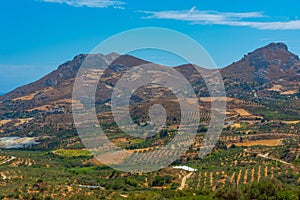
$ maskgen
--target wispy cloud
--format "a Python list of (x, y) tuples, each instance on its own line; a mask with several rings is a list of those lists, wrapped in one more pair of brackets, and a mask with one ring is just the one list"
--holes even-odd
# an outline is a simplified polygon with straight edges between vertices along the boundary
[(169, 19), (193, 22), (193, 24), (206, 24), (223, 25), (234, 26), (249, 27), (264, 30), (295, 30), (300, 29), (300, 20), (282, 21), (262, 21), (263, 19), (270, 18), (266, 16), (261, 12), (246, 12), (242, 13), (228, 12), (204, 11), (198, 11), (195, 6), (189, 10), (183, 10), (161, 11), (156, 12), (146, 11), (140, 11), (149, 15), (144, 18)]
[(56, 3), (65, 4), (76, 7), (83, 7), (83, 6), (87, 7), (104, 8), (110, 7), (119, 8), (123, 8), (122, 5), (126, 4), (122, 1), (114, 0), (42, 0), (40, 1), (51, 3)]

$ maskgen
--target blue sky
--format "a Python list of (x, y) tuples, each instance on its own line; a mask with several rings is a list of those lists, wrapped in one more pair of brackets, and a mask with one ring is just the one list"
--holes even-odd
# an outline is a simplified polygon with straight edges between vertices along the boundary
[[(0, 13), (1, 22), (0, 41), (0, 92), (7, 92), (19, 86), (37, 79), (55, 69), (60, 64), (80, 53), (88, 53), (99, 43), (110, 36), (129, 29), (143, 27), (160, 27), (169, 28), (184, 33), (199, 42), (208, 52), (219, 67), (223, 67), (239, 59), (248, 52), (272, 42), (285, 42), (291, 51), (300, 55), (300, 15), (299, 11), (300, 5), (298, 0), (275, 1), (265, 0), (242, 1), (238, 0), (122, 0), (117, 1), (109, 0), (6, 0), (1, 2)], [(181, 64), (180, 60), (164, 54), (155, 56), (148, 52), (135, 54), (144, 58), (170, 65)]]

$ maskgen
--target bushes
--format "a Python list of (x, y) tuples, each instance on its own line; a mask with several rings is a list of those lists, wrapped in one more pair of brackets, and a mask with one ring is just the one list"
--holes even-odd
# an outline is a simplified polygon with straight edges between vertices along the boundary
[(272, 199), (276, 200), (277, 194), (277, 192), (281, 190), (283, 186), (282, 185), (281, 183), (273, 179), (274, 180), (268, 180), (257, 183), (253, 183), (249, 185), (248, 185), (244, 188), (243, 189), (243, 195), (245, 199), (246, 200), (259, 199), (263, 200), (264, 199)]
[(222, 200), (254, 200), (252, 199), (261, 200), (298, 200), (300, 193), (299, 189), (290, 185), (285, 185), (279, 181), (275, 179), (267, 179), (260, 182), (255, 182), (239, 187), (235, 186), (237, 185), (229, 184), (222, 188), (218, 189), (215, 193), (215, 198)]
[(155, 176), (154, 180), (152, 182), (152, 186), (164, 186), (165, 184), (169, 184), (171, 182), (172, 178), (173, 177), (167, 176), (164, 177), (160, 176)]
[(133, 187), (137, 187), (138, 186), (138, 182), (133, 178), (126, 178), (125, 181), (126, 184)]
[(240, 193), (235, 186), (231, 185), (228, 185), (224, 187), (217, 190), (214, 196), (218, 199), (221, 200), (239, 200), (240, 198)]

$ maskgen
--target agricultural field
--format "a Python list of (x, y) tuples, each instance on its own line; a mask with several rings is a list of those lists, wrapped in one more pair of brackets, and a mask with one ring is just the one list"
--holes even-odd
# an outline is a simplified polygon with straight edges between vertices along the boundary
[[(185, 165), (191, 167), (196, 170), (191, 172), (181, 169), (175, 169), (170, 166), (157, 172), (149, 173), (141, 173), (137, 174), (118, 172), (98, 162), (84, 149), (60, 149), (52, 151), (41, 151), (3, 150), (0, 153), (0, 193), (2, 197), (22, 199), (30, 198), (43, 199), (76, 199), (80, 197), (100, 198), (109, 196), (114, 199), (138, 199), (140, 194), (150, 193), (154, 195), (166, 195), (165, 192), (169, 190), (174, 191), (174, 194), (186, 196), (188, 198), (190, 191), (198, 192), (203, 191), (212, 191), (208, 193), (213, 196), (217, 191), (230, 185), (236, 185), (241, 188), (246, 187), (250, 184), (254, 184), (271, 180), (279, 180), (291, 184), (298, 185), (300, 181), (299, 167), (299, 163), (296, 159), (292, 162), (284, 157), (280, 159), (280, 155), (284, 152), (285, 147), (276, 145), (270, 146), (253, 145), (249, 146), (238, 146), (233, 144), (227, 148), (226, 145), (218, 144), (211, 154), (203, 159), (197, 158), (197, 156), (193, 159), (181, 159), (175, 162), (172, 166)], [(292, 141), (283, 141), (287, 147), (293, 148), (296, 143)], [(187, 156), (193, 155), (192, 151)]]
[[(13, 137), (2, 138), (2, 143), (13, 145), (23, 144), (24, 141), (38, 141), (27, 146), (23, 149), (3, 149), (0, 153), (0, 198), (17, 199), (99, 199), (103, 198), (114, 199), (142, 199), (150, 199), (154, 196), (161, 197), (191, 199), (194, 193), (205, 198), (219, 199), (218, 195), (227, 188), (236, 189), (241, 192), (252, 185), (274, 181), (287, 185), (288, 190), (293, 190), (299, 186), (300, 180), (299, 170), (300, 166), (300, 141), (299, 136), (300, 124), (298, 118), (279, 120), (284, 117), (284, 113), (279, 113), (271, 109), (267, 112), (261, 112), (267, 104), (272, 106), (272, 102), (258, 103), (250, 101), (227, 98), (228, 108), (226, 115), (225, 125), (217, 143), (212, 152), (202, 159), (198, 155), (207, 132), (211, 113), (206, 110), (202, 110), (197, 113), (188, 112), (182, 114), (197, 121), (197, 116), (200, 115), (200, 124), (195, 140), (177, 132), (178, 127), (177, 120), (171, 120), (167, 127), (154, 136), (146, 139), (136, 138), (121, 132), (111, 120), (111, 114), (105, 111), (99, 115), (99, 121), (107, 136), (114, 144), (126, 150), (130, 153), (144, 153), (151, 152), (167, 144), (172, 140), (176, 140), (175, 151), (188, 143), (193, 145), (172, 164), (156, 172), (148, 173), (126, 173), (114, 170), (93, 157), (89, 151), (85, 149), (73, 129), (68, 130), (66, 125), (53, 121), (57, 127), (50, 124), (44, 126), (28, 135), (19, 138)], [(25, 127), (23, 133), (32, 118), (27, 117), (22, 120), (9, 121), (5, 119), (1, 121), (3, 127), (10, 123), (14, 126), (17, 122), (18, 127)], [(163, 150), (161, 154), (149, 159), (155, 160), (170, 154), (169, 150)], [(207, 107), (210, 102), (206, 97), (199, 100)], [(190, 171), (183, 167), (172, 168), (176, 166), (185, 166), (194, 170)], [(150, 158), (141, 156), (141, 160)], [(33, 124), (27, 128), (34, 128)], [(181, 136), (175, 138), (176, 133)], [(50, 121), (55, 119), (49, 116)], [(267, 117), (272, 114), (272, 119)]]

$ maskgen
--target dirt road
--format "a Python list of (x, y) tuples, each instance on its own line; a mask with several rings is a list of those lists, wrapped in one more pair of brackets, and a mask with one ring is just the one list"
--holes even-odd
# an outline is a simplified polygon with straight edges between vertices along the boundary
[(190, 178), (193, 173), (194, 172), (191, 172), (189, 173), (185, 176), (182, 178), (181, 184), (179, 188), (176, 189), (178, 190), (183, 190), (185, 187), (187, 179)]

